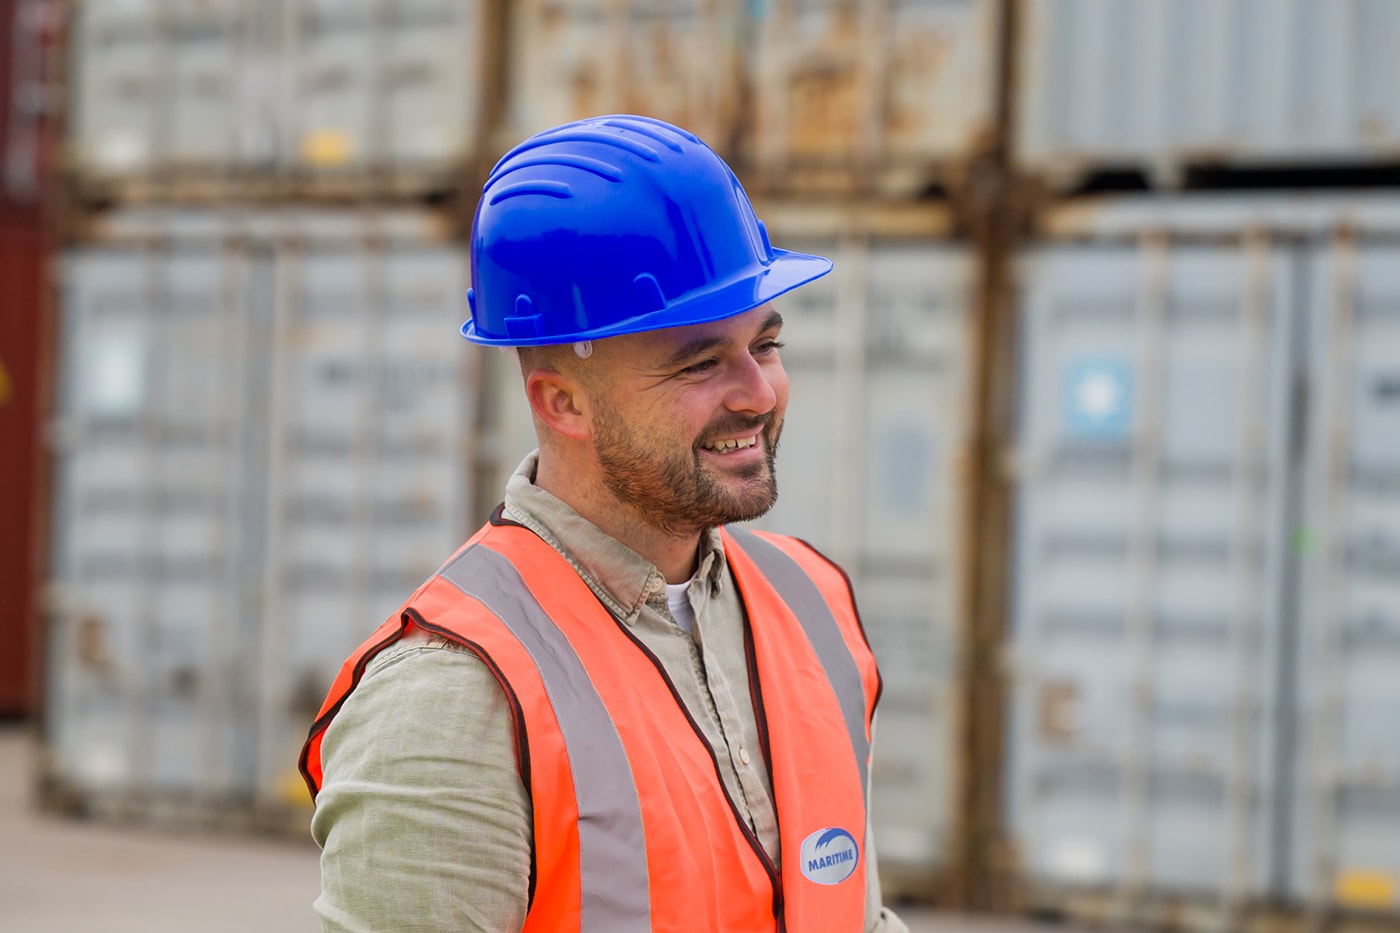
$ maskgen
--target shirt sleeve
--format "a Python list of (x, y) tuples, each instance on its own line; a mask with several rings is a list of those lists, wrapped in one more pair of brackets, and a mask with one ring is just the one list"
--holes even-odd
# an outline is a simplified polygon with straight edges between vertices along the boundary
[(312, 823), (312, 834), (321, 847), (322, 891), (314, 905), (326, 933), (385, 933), (389, 931), (493, 933), (519, 933), (527, 911), (533, 834), (531, 806), (517, 769), (513, 720), (504, 694), (486, 666), (468, 650), (417, 634), (376, 658), (325, 733), (322, 750), (324, 779)]

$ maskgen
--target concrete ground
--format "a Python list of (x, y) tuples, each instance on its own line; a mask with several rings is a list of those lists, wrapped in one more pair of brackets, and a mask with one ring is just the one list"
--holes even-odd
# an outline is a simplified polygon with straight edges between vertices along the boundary
[[(248, 933), (315, 933), (320, 928), (310, 906), (320, 884), (315, 845), (257, 839), (180, 835), (70, 821), (36, 813), (31, 800), (34, 746), (29, 734), (20, 728), (0, 729), (0, 931), (7, 933)], [(1032, 933), (1038, 928), (1025, 924), (954, 917), (927, 911), (900, 910), (914, 933)]]

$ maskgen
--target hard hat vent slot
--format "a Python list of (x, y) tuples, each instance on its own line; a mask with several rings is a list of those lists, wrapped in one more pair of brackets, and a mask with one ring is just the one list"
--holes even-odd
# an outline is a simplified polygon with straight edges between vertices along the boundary
[(634, 278), (633, 286), (634, 294), (634, 308), (637, 313), (642, 314), (661, 310), (666, 307), (666, 300), (658, 281), (651, 273), (641, 273)]

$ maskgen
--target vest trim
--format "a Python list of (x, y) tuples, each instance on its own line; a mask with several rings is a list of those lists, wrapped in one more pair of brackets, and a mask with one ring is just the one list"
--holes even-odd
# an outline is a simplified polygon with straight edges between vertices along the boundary
[(794, 560), (776, 546), (747, 530), (728, 528), (729, 533), (793, 610), (819, 659), (841, 707), (857, 769), (864, 802), (868, 811), (868, 764), (870, 757), (870, 743), (866, 731), (865, 690), (860, 671), (848, 648), (830, 607), (813, 581)]
[(501, 554), (480, 545), (467, 549), (438, 573), (466, 595), (478, 600), (504, 624), (527, 651), (541, 673), (547, 695), (557, 717), (575, 783), (578, 811), (579, 866), (581, 886), (580, 917), (582, 930), (650, 931), (651, 910), (644, 830), (636, 782), (612, 718), (569, 641), (535, 601), (519, 571)]

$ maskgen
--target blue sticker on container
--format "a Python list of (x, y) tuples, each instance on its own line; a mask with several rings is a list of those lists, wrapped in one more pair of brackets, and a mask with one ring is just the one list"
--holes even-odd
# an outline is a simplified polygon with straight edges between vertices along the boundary
[(1133, 376), (1131, 364), (1120, 358), (1103, 357), (1076, 360), (1068, 368), (1065, 383), (1065, 410), (1067, 431), (1072, 437), (1115, 440), (1126, 438), (1131, 431), (1133, 410)]

